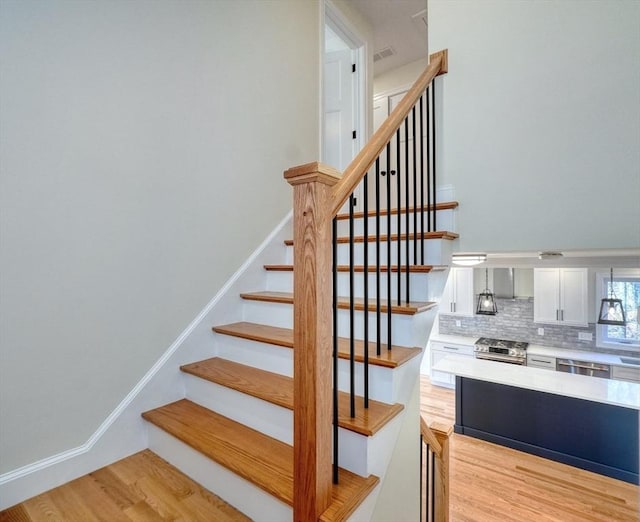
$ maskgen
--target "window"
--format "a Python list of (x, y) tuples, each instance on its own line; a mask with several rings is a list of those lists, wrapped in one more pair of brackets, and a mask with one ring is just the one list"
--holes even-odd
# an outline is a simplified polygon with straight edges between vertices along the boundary
[[(640, 269), (616, 269), (613, 276), (613, 292), (622, 302), (626, 318), (626, 326), (616, 326), (596, 324), (596, 336), (597, 346), (601, 347), (625, 350), (635, 349), (640, 351), (640, 319), (639, 315), (640, 309)], [(609, 296), (612, 288), (609, 272), (597, 272), (596, 277), (596, 314), (599, 314), (601, 299)]]

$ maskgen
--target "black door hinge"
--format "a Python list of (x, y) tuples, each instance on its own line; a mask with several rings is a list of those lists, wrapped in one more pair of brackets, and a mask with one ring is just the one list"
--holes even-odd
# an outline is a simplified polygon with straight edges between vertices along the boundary
[(355, 139), (356, 139), (357, 135), (356, 130), (353, 130), (352, 133), (352, 138)]
[(357, 197), (353, 196), (355, 197), (350, 198), (352, 199), (352, 207), (356, 207), (357, 205)]
[(354, 64), (356, 63), (352, 64), (352, 72), (356, 72), (356, 64)]

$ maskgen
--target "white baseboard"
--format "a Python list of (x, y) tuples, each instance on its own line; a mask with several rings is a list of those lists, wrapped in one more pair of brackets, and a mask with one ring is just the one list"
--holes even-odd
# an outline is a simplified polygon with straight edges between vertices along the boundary
[(0, 510), (4, 509), (130, 455), (147, 447), (147, 434), (140, 414), (144, 411), (184, 397), (184, 386), (179, 369), (179, 365), (215, 355), (211, 329), (215, 323), (241, 320), (241, 307), (228, 305), (239, 300), (238, 294), (242, 291), (255, 290), (257, 282), (265, 282), (263, 264), (283, 255), (282, 242), (291, 235), (289, 228), (292, 216), (292, 210), (287, 215), (233, 275), (112, 412), (84, 444), (0, 475)]

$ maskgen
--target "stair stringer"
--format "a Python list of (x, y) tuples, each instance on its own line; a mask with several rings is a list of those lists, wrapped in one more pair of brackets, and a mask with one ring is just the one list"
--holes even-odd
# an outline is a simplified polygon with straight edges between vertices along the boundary
[(126, 396), (115, 408), (85, 443), (79, 446), (0, 475), (0, 511), (149, 447), (146, 424), (140, 413), (185, 397), (183, 376), (179, 366), (217, 355), (211, 339), (211, 326), (241, 320), (242, 302), (239, 293), (255, 290), (265, 284), (264, 265), (268, 263), (284, 263), (286, 254), (282, 243), (292, 235), (292, 211), (290, 211), (265, 240), (248, 258)]

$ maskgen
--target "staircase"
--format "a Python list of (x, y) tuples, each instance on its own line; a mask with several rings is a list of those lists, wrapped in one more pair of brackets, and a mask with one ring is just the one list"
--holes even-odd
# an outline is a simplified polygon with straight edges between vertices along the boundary
[[(147, 422), (149, 448), (176, 467), (256, 521), (318, 520), (370, 520), (385, 489), (394, 485), (390, 464), (402, 433), (413, 430), (418, 418), (416, 399), (420, 362), (447, 274), (451, 242), (458, 237), (453, 231), (456, 202), (433, 203), (416, 210), (409, 204), (373, 214), (345, 212), (336, 215), (335, 262), (337, 357), (335, 361), (337, 422), (333, 460), (339, 463), (334, 483), (329, 486), (328, 499), (318, 517), (300, 516), (297, 491), (305, 490), (299, 479), (308, 470), (301, 464), (294, 417), (304, 408), (307, 392), (300, 393), (300, 376), (294, 375), (294, 353), (301, 349), (294, 311), (300, 305), (293, 277), (300, 277), (293, 253), (300, 236), (290, 238), (271, 250), (273, 256), (253, 290), (239, 293), (234, 316), (243, 320), (212, 326), (211, 358), (180, 366), (185, 398), (142, 413)], [(429, 211), (446, 229), (427, 231), (414, 225)], [(319, 321), (318, 334), (329, 342), (332, 337), (332, 321)], [(427, 245), (419, 263), (409, 263), (409, 249), (416, 250), (418, 242)], [(382, 240), (390, 247), (384, 265), (370, 265), (380, 254), (379, 245)], [(316, 444), (313, 426), (305, 426), (304, 444)], [(329, 377), (332, 362), (321, 360), (316, 369)], [(415, 492), (408, 489), (397, 496), (399, 502), (412, 501)], [(367, 289), (380, 290), (381, 300), (369, 299)], [(374, 339), (385, 339), (389, 330), (393, 331), (392, 346)], [(411, 284), (411, 300), (398, 295)], [(320, 279), (331, 285), (331, 275), (322, 271)], [(417, 465), (420, 427), (415, 431)], [(320, 396), (313, 399), (323, 404), (331, 399)], [(324, 453), (328, 441), (320, 440)], [(377, 225), (377, 235), (369, 233)], [(404, 263), (400, 253), (407, 252)]]

